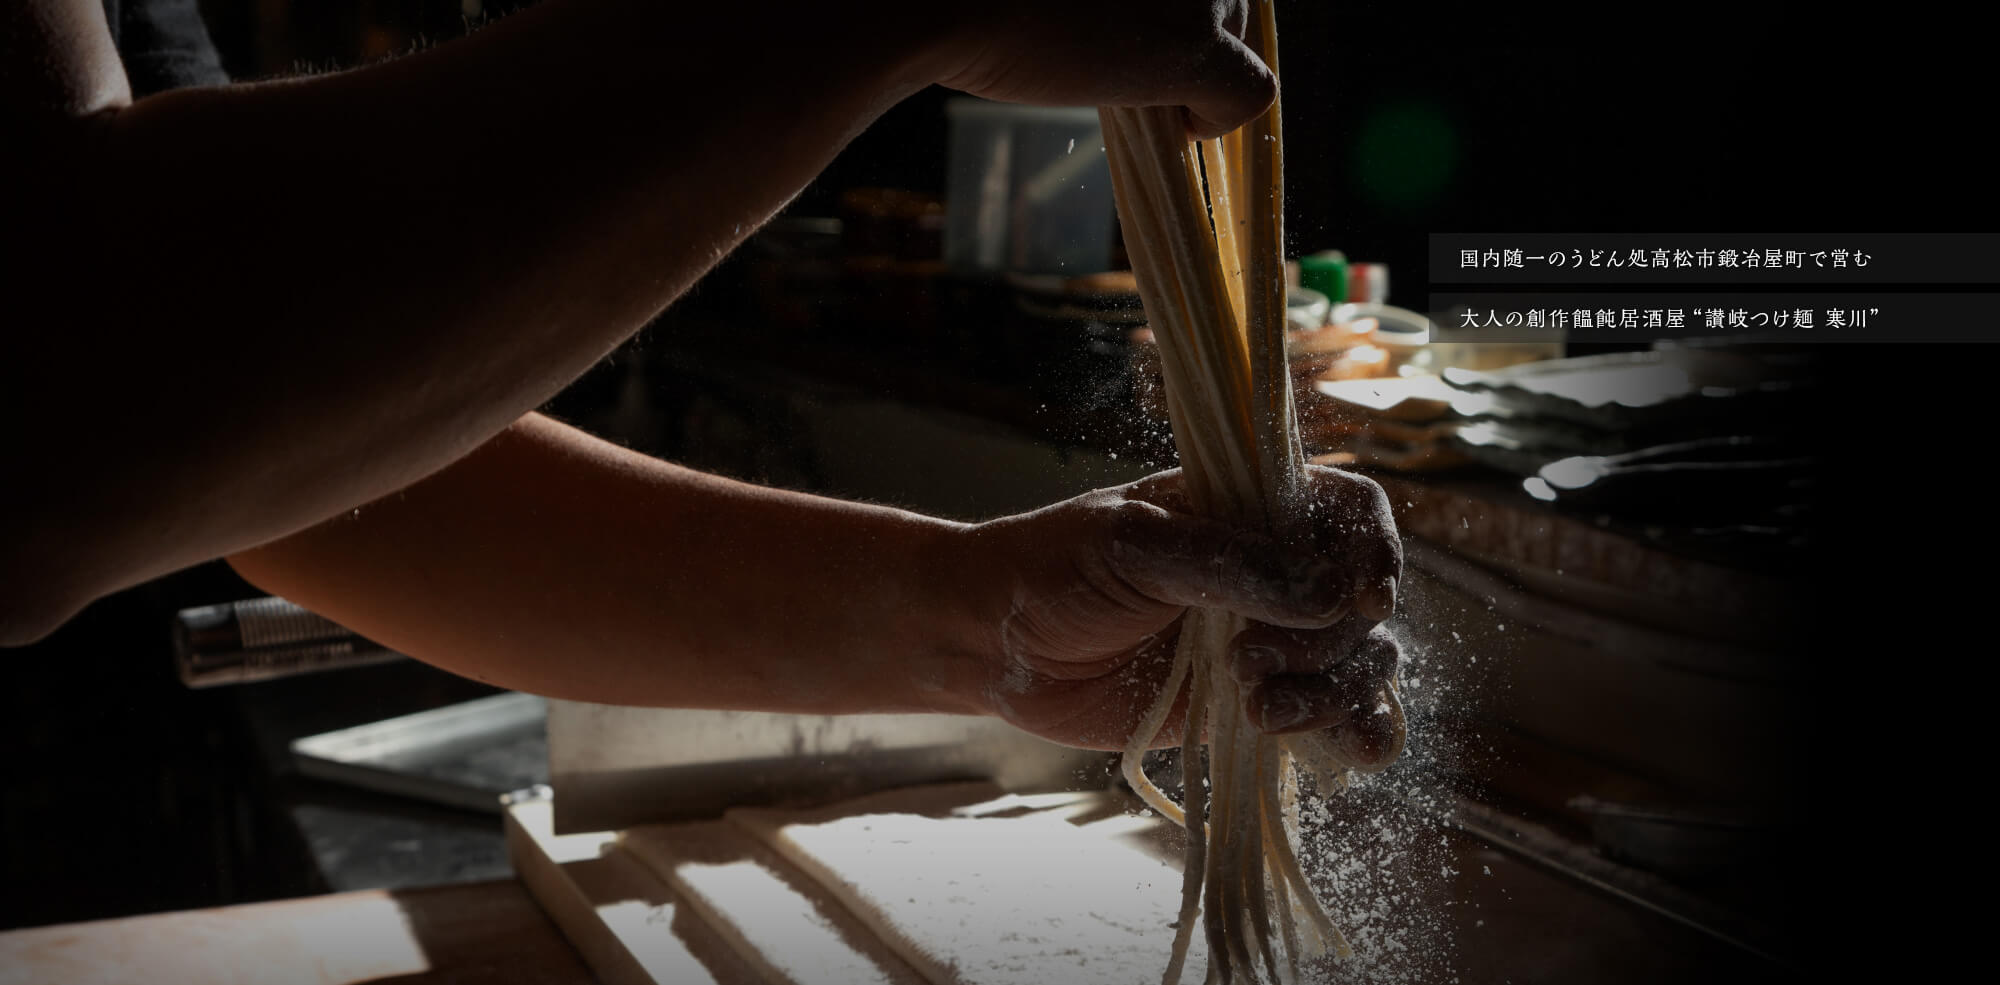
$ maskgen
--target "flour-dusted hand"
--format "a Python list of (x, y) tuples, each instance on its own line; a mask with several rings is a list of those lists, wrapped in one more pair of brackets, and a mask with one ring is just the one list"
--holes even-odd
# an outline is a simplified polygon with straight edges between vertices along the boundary
[[(1122, 748), (1167, 677), (1183, 613), (1192, 605), (1228, 609), (1255, 621), (1233, 644), (1229, 671), (1246, 686), (1249, 719), (1270, 733), (1335, 729), (1343, 743), (1372, 759), (1391, 743), (1381, 716), (1362, 714), (1395, 678), (1400, 657), (1395, 642), (1377, 626), (1393, 612), (1402, 554), (1386, 499), (1374, 482), (1336, 469), (1308, 468), (1310, 537), (1292, 544), (1193, 515), (1178, 471), (1161, 473), (1130, 485), (1094, 492), (1037, 511), (968, 528), (967, 580), (988, 630), (989, 668), (979, 685), (989, 710), (1032, 732), (1072, 745), (1108, 749)], [(1158, 741), (1177, 742), (1185, 712), (1176, 707)]]
[(1185, 107), (1192, 133), (1211, 138), (1233, 130), (1269, 106), (1278, 90), (1274, 73), (1242, 40), (1248, 11), (1243, 0), (1028, 0), (1012, 3), (969, 5), (940, 46), (936, 82), (995, 100), (1051, 105), (1160, 105)]

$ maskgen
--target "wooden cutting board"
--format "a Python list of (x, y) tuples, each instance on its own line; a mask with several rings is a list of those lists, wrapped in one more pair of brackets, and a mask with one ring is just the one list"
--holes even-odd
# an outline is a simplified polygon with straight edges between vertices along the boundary
[[(644, 826), (613, 834), (553, 836), (547, 802), (511, 807), (507, 828), (517, 870), (602, 978), (613, 985), (743, 981), (781, 985), (1041, 985), (1045, 982), (1157, 980), (1170, 951), (1181, 883), (1176, 832), (1156, 818), (1126, 815), (1126, 804), (1100, 792), (1018, 797), (981, 782), (904, 788), (815, 810), (740, 809), (719, 820)], [(623, 872), (623, 887), (585, 885), (583, 866), (628, 868), (637, 859), (645, 873)], [(1198, 954), (1188, 963), (1193, 977), (1206, 965)], [(646, 913), (631, 907), (642, 896)]]

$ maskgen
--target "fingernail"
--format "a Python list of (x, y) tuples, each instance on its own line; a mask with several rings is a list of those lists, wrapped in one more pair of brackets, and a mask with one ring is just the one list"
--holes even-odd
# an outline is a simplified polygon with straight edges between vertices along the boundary
[(1393, 615), (1396, 602), (1397, 579), (1389, 576), (1376, 585), (1363, 590), (1358, 600), (1360, 612), (1366, 617), (1376, 622), (1385, 621)]
[(1238, 662), (1239, 680), (1246, 682), (1257, 681), (1282, 671), (1286, 662), (1284, 655), (1279, 649), (1263, 645), (1252, 645), (1244, 648)]
[(1267, 732), (1278, 732), (1294, 728), (1308, 720), (1312, 713), (1312, 707), (1306, 696), (1291, 688), (1275, 688), (1265, 691), (1261, 705), (1262, 729)]

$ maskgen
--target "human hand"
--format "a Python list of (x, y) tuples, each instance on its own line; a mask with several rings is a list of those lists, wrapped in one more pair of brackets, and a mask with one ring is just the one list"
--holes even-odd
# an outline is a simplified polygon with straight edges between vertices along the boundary
[[(1386, 498), (1374, 482), (1336, 469), (1308, 467), (1309, 531), (1299, 543), (1286, 543), (1192, 515), (1178, 470), (966, 529), (973, 542), (966, 574), (991, 627), (979, 687), (984, 708), (1022, 728), (1064, 744), (1101, 749), (1122, 749), (1167, 679), (1183, 615), (1193, 605), (1227, 609), (1254, 621), (1229, 647), (1228, 670), (1242, 686), (1248, 721), (1269, 734), (1326, 730), (1361, 763), (1379, 761), (1393, 746), (1393, 716), (1376, 713), (1396, 676), (1401, 653), (1380, 623), (1392, 614), (1402, 555)], [(1185, 693), (1156, 742), (1177, 743), (1185, 720)]]
[(1015, 3), (968, 5), (938, 46), (933, 79), (941, 84), (995, 100), (1046, 105), (1182, 106), (1192, 134), (1199, 138), (1217, 137), (1241, 126), (1269, 106), (1277, 93), (1276, 75), (1242, 40), (1248, 16), (1246, 0), (1026, 0)]

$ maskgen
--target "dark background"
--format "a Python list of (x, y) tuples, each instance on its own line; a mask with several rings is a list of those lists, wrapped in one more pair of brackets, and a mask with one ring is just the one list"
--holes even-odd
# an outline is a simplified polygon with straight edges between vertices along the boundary
[[(1427, 234), (1443, 231), (1992, 231), (1990, 83), (1948, 41), (1970, 29), (1909, 14), (1777, 13), (1725, 5), (1522, 7), (1518, 5), (1291, 2), (1281, 8), (1290, 242), (1294, 254), (1327, 248), (1390, 265), (1395, 298), (1421, 301)], [(259, 594), (214, 564), (100, 601), (43, 644), (0, 655), (9, 666), (0, 742), (15, 762), (0, 801), (0, 873), (10, 887), (38, 887), (0, 896), (0, 928), (271, 898), (313, 889), (267, 863), (284, 827), (266, 813), (256, 753), (228, 692), (186, 692), (173, 677), (166, 625), (177, 607)], [(1927, 466), (1898, 471), (1914, 442), (1864, 389), (1891, 372), (1925, 396), (1924, 421), (1949, 422), (1975, 403), (1959, 386), (1985, 347), (1829, 346), (1828, 371), (1834, 394), (1826, 430), (1832, 461), (1854, 476), (1832, 493), (1854, 498), (1855, 537), (1837, 540), (1826, 561), (1829, 639), (1809, 643), (1825, 656), (1829, 799), (1840, 831), (1904, 832), (1913, 812), (1869, 776), (1907, 767), (1967, 729), (1947, 698), (1884, 665), (1928, 661), (1922, 634), (1903, 628), (1939, 580), (1974, 585), (1912, 559), (1885, 560), (1934, 539), (1888, 498), (1936, 501), (1939, 511), (1965, 510), (1961, 479)], [(211, 29), (233, 75), (248, 79), (357, 64), (453, 37), (465, 24), (460, 2), (203, 0)], [(831, 216), (839, 191), (861, 185), (943, 192), (945, 91), (929, 90), (890, 112), (798, 197), (793, 213)], [(1923, 703), (1928, 713), (1894, 712), (1891, 694)], [(392, 706), (393, 694), (346, 699)]]
[[(1403, 297), (1423, 283), (1423, 236), (1438, 231), (1550, 232), (1982, 230), (1995, 215), (1982, 116), (1990, 112), (1992, 90), (1972, 27), (1914, 10), (1712, 2), (1671, 4), (1526, 4), (1295, 0), (1280, 9), (1291, 252), (1332, 248), (1390, 264)], [(364, 0), (311, 4), (277, 0), (201, 0), (207, 21), (231, 75), (246, 79), (326, 69), (385, 57), (462, 33), (466, 19), (457, 0)], [(832, 216), (839, 191), (861, 185), (944, 192), (945, 90), (932, 88), (889, 112), (800, 195), (793, 212)], [(472, 1), (484, 18), (520, 4)]]

